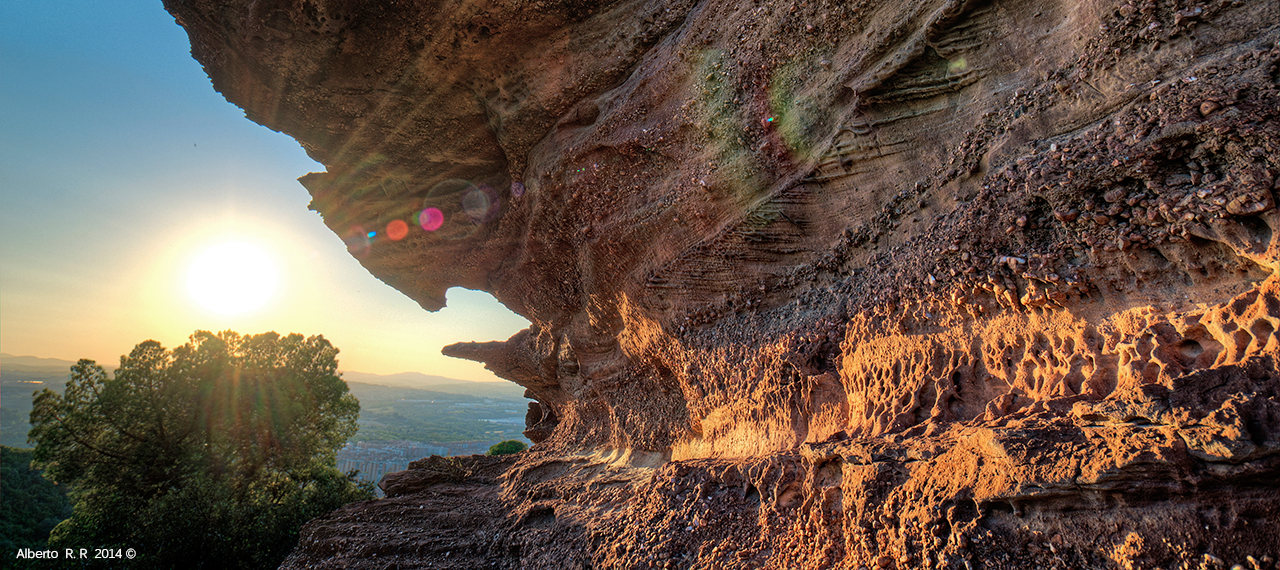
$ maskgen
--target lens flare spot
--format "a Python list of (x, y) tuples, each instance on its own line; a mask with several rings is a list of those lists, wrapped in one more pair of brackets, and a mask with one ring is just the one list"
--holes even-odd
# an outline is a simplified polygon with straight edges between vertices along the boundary
[(490, 221), (497, 212), (497, 193), (486, 184), (466, 190), (461, 199), (461, 205), (464, 212), (474, 223), (479, 224)]
[(418, 217), (419, 225), (426, 231), (434, 231), (440, 228), (444, 222), (444, 215), (442, 211), (434, 207), (428, 207), (421, 211)]
[(526, 188), (524, 184), (518, 181), (514, 181), (516, 182), (512, 182), (510, 190), (512, 195), (516, 198), (522, 197), (525, 192)]
[(394, 241), (398, 241), (405, 238), (408, 233), (408, 224), (402, 220), (397, 219), (392, 221), (387, 225), (386, 234), (388, 238)]
[(343, 240), (349, 252), (357, 256), (362, 256), (369, 251), (377, 232), (367, 232), (360, 226), (354, 226)]

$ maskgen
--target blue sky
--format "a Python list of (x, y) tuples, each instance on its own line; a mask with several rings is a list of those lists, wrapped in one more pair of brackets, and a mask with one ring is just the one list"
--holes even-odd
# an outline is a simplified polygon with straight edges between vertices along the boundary
[[(481, 365), (440, 356), (440, 346), (456, 341), (505, 339), (528, 324), (485, 294), (455, 288), (448, 293), (449, 307), (433, 315), (367, 273), (307, 206), (310, 198), (295, 178), (324, 167), (309, 159), (294, 140), (246, 120), (242, 111), (221, 98), (190, 54), (185, 33), (156, 0), (70, 1), (0, 0), (0, 350), (6, 353), (70, 359), (91, 358), (111, 364), (140, 341), (153, 338), (173, 347), (196, 329), (323, 334), (341, 349), (342, 368), (377, 373), (413, 371), (465, 379), (494, 379)], [(283, 284), (266, 310), (234, 317), (213, 314), (192, 302), (182, 282), (191, 261), (203, 247), (227, 238), (254, 242), (276, 260)]]

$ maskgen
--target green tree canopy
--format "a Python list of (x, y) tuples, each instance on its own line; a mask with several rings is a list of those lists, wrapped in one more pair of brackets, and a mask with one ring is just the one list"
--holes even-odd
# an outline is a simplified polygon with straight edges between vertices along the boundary
[(321, 336), (197, 332), (182, 346), (168, 351), (155, 341), (144, 341), (122, 360), (112, 379), (90, 359), (76, 363), (63, 395), (46, 389), (37, 395), (31, 415), (31, 438), (36, 444), (32, 463), (54, 481), (70, 486), (75, 515), (54, 529), (49, 543), (56, 548), (132, 547), (137, 553), (136, 567), (233, 568), (275, 567), (294, 545), (302, 523), (348, 502), (371, 497), (370, 491), (336, 470), (336, 451), (356, 430), (359, 405), (337, 372), (337, 349)]
[(14, 568), (35, 567), (12, 559), (18, 548), (43, 549), (53, 527), (71, 515), (72, 510), (64, 490), (40, 476), (39, 472), (30, 467), (32, 450), (0, 446), (0, 525), (0, 555), (11, 560)]
[(523, 451), (528, 448), (524, 443), (517, 440), (508, 440), (490, 446), (487, 455), (506, 455), (518, 453)]

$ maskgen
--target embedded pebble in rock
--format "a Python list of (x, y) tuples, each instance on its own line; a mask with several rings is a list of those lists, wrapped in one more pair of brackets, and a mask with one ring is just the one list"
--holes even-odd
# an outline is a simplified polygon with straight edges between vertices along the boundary
[[(431, 311), (443, 307), (450, 286), (488, 291), (532, 325), (507, 341), (454, 343), (445, 353), (478, 361), (529, 391), (526, 435), (537, 445), (514, 458), (428, 459), (382, 481), (389, 498), (349, 505), (307, 524), (284, 568), (843, 568), (1192, 568), (1210, 563), (1274, 569), (1280, 533), (1280, 253), (1275, 192), (1280, 178), (1280, 4), (1234, 1), (891, 0), (885, 2), (693, 0), (542, 3), (166, 0), (217, 90), (253, 120), (294, 137), (326, 170), (301, 178), (321, 216), (369, 272)], [(399, 240), (366, 233), (397, 222)]]

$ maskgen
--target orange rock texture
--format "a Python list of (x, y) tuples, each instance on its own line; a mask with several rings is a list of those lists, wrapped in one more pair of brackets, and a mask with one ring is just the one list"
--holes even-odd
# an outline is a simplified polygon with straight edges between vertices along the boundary
[(379, 0), (165, 0), (217, 89), (255, 121), (293, 136), (327, 170), (301, 178), (326, 223), (370, 272), (433, 311), (453, 286), (486, 290), (533, 325), (505, 342), (454, 344), (445, 353), (482, 362), (535, 397), (526, 433), (538, 445), (515, 458), (427, 458), (382, 481), (389, 498), (346, 507), (308, 525), (286, 568), (777, 569), (1275, 568), (1280, 552), (1280, 227), (1280, 3), (1237, 0)]

